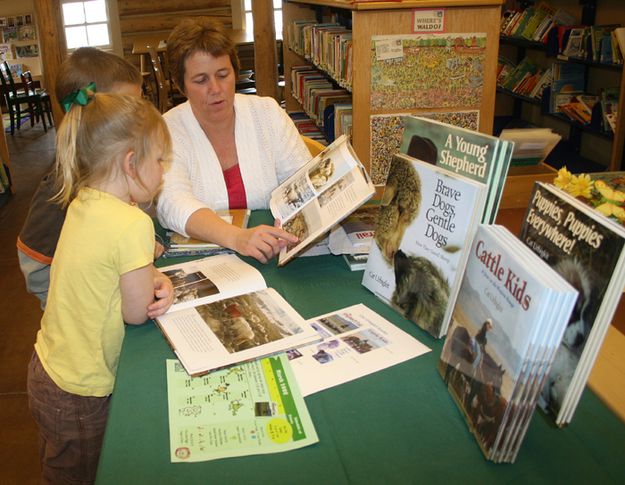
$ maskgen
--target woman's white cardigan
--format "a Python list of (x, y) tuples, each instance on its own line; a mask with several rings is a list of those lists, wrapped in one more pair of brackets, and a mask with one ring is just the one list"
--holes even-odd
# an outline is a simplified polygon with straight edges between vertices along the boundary
[[(287, 178), (310, 158), (310, 154), (292, 121), (273, 98), (235, 94), (235, 139), (240, 170), (246, 193), (248, 209), (267, 209), (271, 191)], [(221, 167), (212, 146), (192, 112), (188, 101), (166, 112), (164, 117), (172, 137), (173, 147), (173, 159), (171, 165), (165, 173), (163, 187), (157, 203), (158, 217), (161, 225), (186, 235), (185, 227), (189, 217), (200, 208), (210, 208), (214, 210), (229, 209), (228, 195)]]

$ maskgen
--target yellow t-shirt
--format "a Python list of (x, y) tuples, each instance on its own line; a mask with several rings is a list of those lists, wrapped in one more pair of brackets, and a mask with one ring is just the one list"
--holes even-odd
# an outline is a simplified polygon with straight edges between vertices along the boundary
[(69, 206), (51, 268), (51, 280), (48, 301), (36, 340), (35, 349), (48, 375), (64, 391), (83, 396), (106, 396), (112, 392), (124, 331), (121, 304), (120, 275), (153, 263), (154, 231), (151, 219), (142, 211), (109, 194), (88, 188), (83, 188)]

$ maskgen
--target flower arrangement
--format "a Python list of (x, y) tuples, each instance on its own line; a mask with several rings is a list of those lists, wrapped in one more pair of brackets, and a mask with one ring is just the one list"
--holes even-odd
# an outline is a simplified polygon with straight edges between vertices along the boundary
[(610, 180), (598, 179), (592, 180), (590, 176), (586, 174), (574, 175), (564, 167), (558, 171), (557, 177), (554, 180), (554, 185), (599, 211), (601, 213), (625, 225), (625, 191), (620, 190), (620, 188), (625, 189), (625, 176), (617, 177)]

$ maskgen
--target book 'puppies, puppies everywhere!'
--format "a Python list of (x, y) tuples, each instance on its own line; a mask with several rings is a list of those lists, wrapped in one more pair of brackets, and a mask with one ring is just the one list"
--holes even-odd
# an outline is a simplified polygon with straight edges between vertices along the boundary
[(564, 425), (570, 422), (621, 296), (625, 282), (625, 228), (556, 187), (538, 182), (534, 187), (521, 231), (521, 240), (578, 290), (579, 296), (556, 357), (554, 365), (543, 391), (540, 404), (543, 409), (553, 414), (557, 425)]

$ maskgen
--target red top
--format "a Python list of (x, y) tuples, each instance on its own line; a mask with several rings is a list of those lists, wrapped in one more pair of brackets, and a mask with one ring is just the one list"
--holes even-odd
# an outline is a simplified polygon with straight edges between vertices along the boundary
[(238, 164), (228, 169), (223, 171), (224, 178), (228, 194), (229, 204), (229, 209), (242, 209), (247, 208), (246, 192), (241, 175), (239, 164)]

